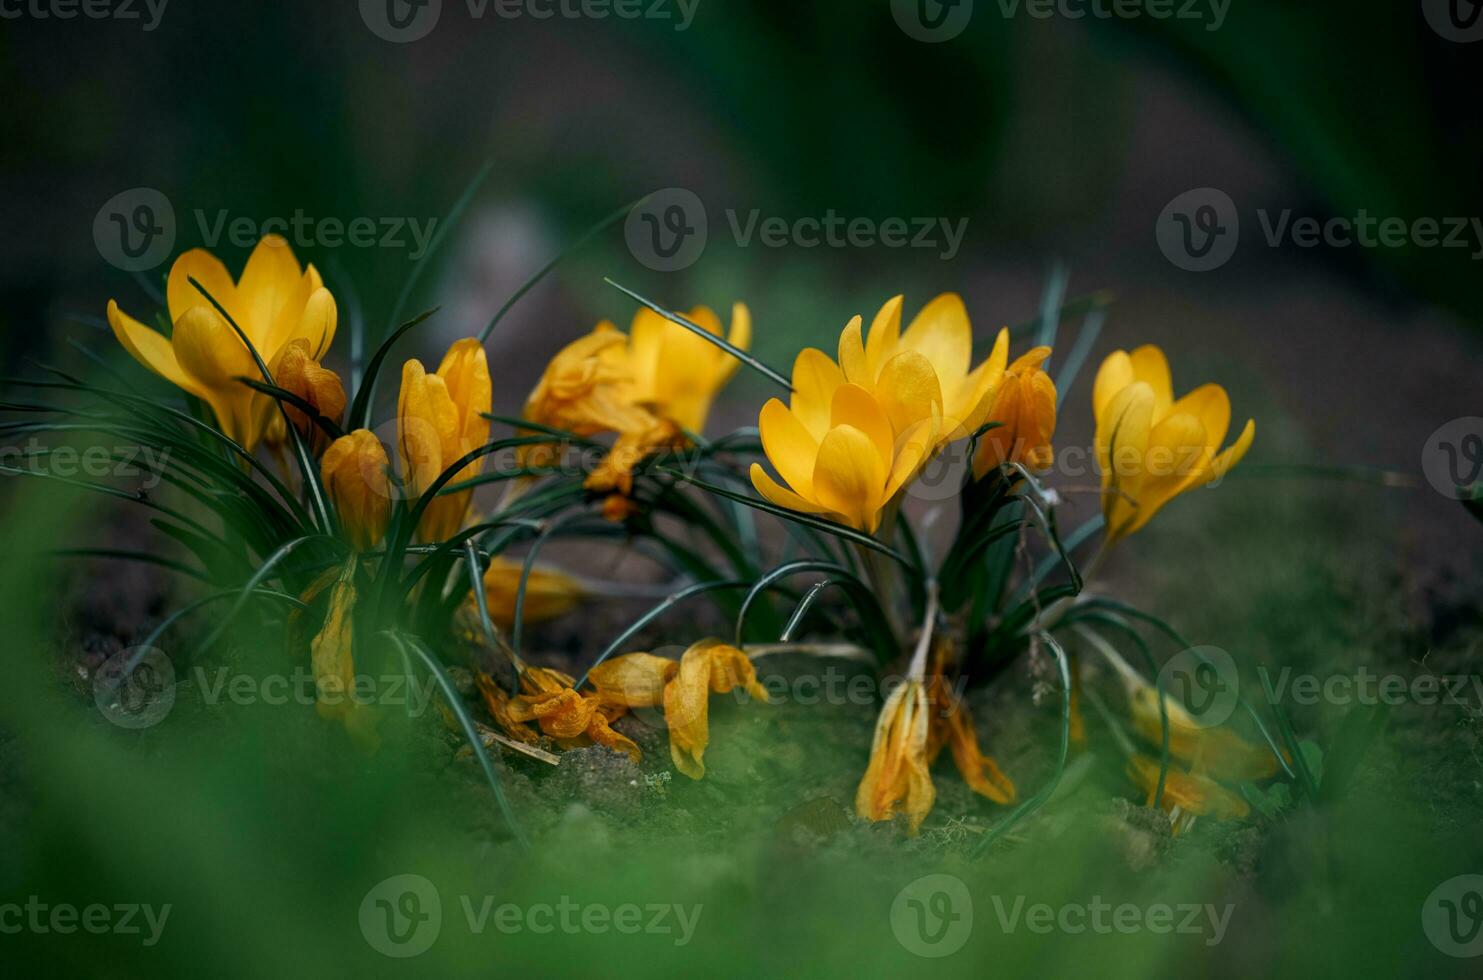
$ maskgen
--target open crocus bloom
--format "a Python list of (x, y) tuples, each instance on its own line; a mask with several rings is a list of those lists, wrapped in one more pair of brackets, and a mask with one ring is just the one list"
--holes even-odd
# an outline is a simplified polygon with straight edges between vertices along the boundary
[(669, 733), (672, 758), (677, 769), (694, 780), (705, 776), (704, 754), (709, 742), (708, 705), (710, 693), (724, 694), (741, 687), (755, 700), (768, 702), (767, 691), (757, 682), (754, 665), (743, 651), (711, 638), (690, 646), (678, 662), (644, 652), (615, 657), (593, 668), (589, 677), (603, 703), (622, 708), (662, 706)]
[[(398, 405), (398, 443), (408, 490), (414, 498), (422, 495), (450, 465), (487, 442), (491, 424), (486, 415), (491, 409), (492, 389), (485, 351), (477, 339), (466, 338), (453, 343), (434, 374), (428, 374), (419, 360), (409, 359), (404, 366)], [(473, 490), (467, 490), (454, 494), (441, 494), (432, 500), (421, 518), (418, 531), (423, 541), (444, 541), (460, 530)], [(450, 482), (470, 479), (483, 469), (482, 457), (462, 468)]]
[(893, 819), (899, 807), (908, 815), (909, 832), (915, 835), (935, 801), (935, 790), (929, 772), (928, 749), (929, 712), (927, 694), (921, 681), (908, 680), (895, 688), (887, 698), (877, 721), (868, 767), (857, 789), (856, 812), (860, 817), (873, 821)]
[(847, 325), (839, 340), (839, 364), (845, 380), (870, 390), (885, 407), (899, 437), (933, 412), (927, 406), (935, 404), (942, 421), (931, 449), (970, 435), (987, 420), (993, 396), (1006, 368), (1009, 338), (1007, 328), (1000, 331), (989, 358), (970, 371), (973, 341), (972, 328), (961, 297), (945, 293), (930, 301), (901, 332), (901, 295), (886, 302), (874, 319), (867, 336), (862, 337), (862, 321), (858, 316)]
[(863, 385), (847, 382), (843, 371), (821, 351), (806, 348), (796, 359), (792, 377), (794, 391), (788, 407), (775, 397), (765, 404), (758, 418), (761, 440), (768, 459), (788, 486), (779, 485), (757, 462), (749, 473), (756, 490), (773, 504), (803, 513), (821, 515), (871, 534), (880, 524), (881, 512), (928, 459), (943, 427), (940, 402), (933, 400), (913, 367), (911, 384), (900, 384), (892, 371), (884, 373), (875, 395)]
[(261, 373), (243, 341), (190, 280), (196, 279), (236, 322), (266, 364), (273, 364), (284, 347), (297, 337), (306, 340), (310, 359), (321, 361), (333, 340), (337, 322), (337, 305), (312, 264), (302, 270), (288, 243), (278, 235), (267, 235), (255, 247), (239, 280), (234, 281), (222, 263), (207, 251), (197, 248), (180, 255), (172, 266), (167, 283), (167, 307), (173, 331), (169, 339), (124, 313), (113, 300), (107, 307), (107, 319), (118, 340), (138, 362), (210, 406), (223, 433), (250, 450), (258, 444), (276, 410), (273, 400), (236, 380), (240, 377), (260, 379)]
[(1096, 376), (1093, 395), (1098, 459), (1102, 473), (1103, 509), (1109, 542), (1140, 530), (1164, 505), (1183, 492), (1218, 481), (1245, 456), (1254, 438), (1255, 422), (1249, 419), (1235, 444), (1219, 452), (1229, 427), (1231, 412), (1228, 395), (1220, 385), (1204, 384), (1176, 401), (1172, 395), (1172, 381), (1166, 357), (1158, 347), (1146, 344), (1130, 353), (1118, 350), (1105, 359)]
[[(724, 350), (690, 330), (642, 307), (630, 325), (627, 352), (632, 400), (687, 431), (697, 434), (703, 430), (713, 399), (737, 371), (741, 362)], [(747, 351), (751, 341), (750, 313), (743, 303), (733, 305), (731, 327), (725, 338), (735, 347)], [(723, 336), (720, 320), (712, 310), (701, 305), (684, 316), (716, 337)]]

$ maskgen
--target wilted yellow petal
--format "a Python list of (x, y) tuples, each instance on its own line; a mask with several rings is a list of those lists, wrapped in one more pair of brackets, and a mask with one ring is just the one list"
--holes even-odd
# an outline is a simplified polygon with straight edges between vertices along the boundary
[(614, 657), (592, 668), (588, 676), (603, 703), (633, 708), (657, 706), (662, 703), (664, 686), (678, 673), (680, 665), (677, 661), (640, 652)]

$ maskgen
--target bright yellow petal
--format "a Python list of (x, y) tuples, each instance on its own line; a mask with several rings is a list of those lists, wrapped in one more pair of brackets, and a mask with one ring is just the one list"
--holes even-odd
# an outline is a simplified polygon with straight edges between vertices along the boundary
[(251, 355), (234, 330), (215, 310), (208, 307), (196, 307), (187, 311), (175, 325), (172, 345), (177, 362), (186, 374), (195, 380), (202, 390), (202, 396), (212, 407), (224, 432), (250, 449), (256, 444), (259, 428), (253, 403), (256, 394), (237, 378), (261, 378), (260, 371)]
[(1212, 453), (1219, 449), (1225, 438), (1229, 427), (1231, 411), (1229, 397), (1219, 384), (1206, 384), (1195, 389), (1176, 401), (1170, 409), (1170, 414), (1190, 414), (1200, 419), (1205, 428), (1207, 443)]
[(769, 476), (760, 464), (754, 462), (751, 466), (750, 475), (754, 487), (762, 497), (777, 506), (807, 514), (824, 514), (829, 513), (828, 509), (807, 499), (780, 485)]
[(1154, 394), (1146, 383), (1134, 382), (1121, 390), (1107, 407), (1105, 414), (1099, 417), (1095, 440), (1102, 476), (1104, 517), (1110, 539), (1127, 532), (1127, 526), (1136, 515), (1135, 500), (1140, 489), (1153, 414)]
[(1254, 420), (1248, 420), (1236, 442), (1217, 456), (1211, 466), (1211, 481), (1217, 480), (1222, 478), (1243, 459), (1253, 442), (1255, 433), (1255, 425)]
[(1130, 353), (1130, 362), (1135, 379), (1147, 383), (1153, 391), (1155, 397), (1154, 418), (1156, 422), (1162, 419), (1169, 411), (1173, 403), (1171, 375), (1167, 359), (1160, 347), (1151, 344), (1139, 347)]
[(167, 304), (172, 324), (177, 322), (191, 308), (210, 305), (209, 301), (189, 281), (196, 279), (242, 326), (237, 305), (237, 290), (232, 278), (220, 260), (203, 249), (193, 249), (180, 255), (172, 265), (167, 282)]
[(1206, 480), (1211, 462), (1203, 425), (1195, 416), (1182, 413), (1171, 415), (1151, 428), (1141, 479), (1129, 481), (1124, 485), (1137, 502), (1137, 515), (1125, 532), (1131, 534), (1145, 525), (1170, 501), (1185, 489)]
[(300, 290), (303, 271), (288, 242), (280, 235), (267, 235), (260, 240), (247, 262), (237, 287), (239, 316), (239, 324), (257, 346), (267, 343), (281, 312), (296, 313), (293, 300), (302, 294)]
[(886, 301), (873, 319), (866, 342), (866, 371), (872, 381), (878, 379), (884, 366), (898, 351), (900, 340), (900, 326), (903, 297), (899, 295)]
[[(727, 339), (732, 346), (744, 351), (750, 351), (752, 336), (752, 326), (749, 308), (743, 303), (738, 302), (733, 304), (731, 324)], [(716, 379), (716, 385), (718, 389), (729, 381), (741, 366), (741, 360), (717, 348), (716, 353), (720, 358), (721, 367)]]
[(840, 337), (838, 352), (840, 366), (848, 382), (870, 388), (874, 386), (875, 376), (867, 370), (866, 355), (862, 332), (862, 318), (857, 315), (846, 326)]
[(870, 438), (880, 459), (888, 470), (895, 453), (895, 439), (891, 421), (871, 393), (861, 386), (847, 383), (836, 389), (831, 408), (831, 429), (847, 425), (859, 430)]
[(809, 348), (800, 352), (795, 361), (792, 377), (794, 392), (791, 399), (791, 408), (798, 419), (816, 440), (821, 440), (827, 431), (834, 391), (844, 380), (843, 371), (825, 354), (817, 349)]
[(120, 309), (116, 302), (110, 300), (107, 309), (107, 319), (117, 339), (136, 361), (173, 384), (198, 397), (204, 397), (202, 387), (185, 373), (178, 363), (171, 342), (161, 334), (129, 316)]
[[(1002, 328), (988, 358), (970, 374), (952, 395), (945, 394), (944, 410), (948, 439), (968, 437), (988, 420), (995, 395), (1005, 376), (1009, 345), (1009, 328)], [(1050, 348), (1037, 348), (1049, 356)], [(1030, 356), (1025, 354), (1016, 364)]]
[(892, 357), (883, 367), (875, 389), (877, 398), (892, 424), (893, 430), (899, 435), (910, 430), (919, 423), (943, 414), (943, 398), (938, 376), (930, 361), (919, 352), (907, 350)]
[(887, 477), (887, 464), (878, 454), (870, 437), (858, 429), (845, 425), (830, 430), (821, 443), (813, 475), (814, 496), (819, 503), (844, 516), (849, 525), (872, 534), (877, 528)]
[(902, 336), (901, 343), (904, 348), (917, 351), (931, 362), (944, 388), (954, 387), (968, 374), (972, 351), (972, 332), (967, 312), (962, 300), (957, 294), (947, 293), (934, 298), (913, 320)]
[(940, 419), (935, 417), (918, 423), (898, 438), (898, 450), (892, 465), (890, 476), (882, 499), (889, 500), (907, 483), (914, 478), (930, 456), (937, 443), (941, 424)]
[(759, 416), (759, 432), (766, 455), (781, 477), (799, 494), (807, 498), (813, 495), (812, 485), (813, 471), (818, 453), (818, 441), (780, 400), (773, 398), (765, 404)]

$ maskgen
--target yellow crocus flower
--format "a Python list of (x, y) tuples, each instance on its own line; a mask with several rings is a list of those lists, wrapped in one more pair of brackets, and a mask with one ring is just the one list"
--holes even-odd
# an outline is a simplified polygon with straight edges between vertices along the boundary
[[(1170, 755), (1191, 765), (1195, 770), (1228, 781), (1255, 781), (1271, 778), (1279, 767), (1275, 756), (1265, 748), (1248, 742), (1234, 731), (1224, 726), (1200, 726), (1179, 702), (1166, 694), (1164, 701), (1168, 719)], [(1130, 692), (1135, 731), (1152, 746), (1162, 745), (1163, 732), (1157, 687), (1145, 683)]]
[[(883, 372), (880, 401), (867, 387), (846, 381), (844, 372), (820, 350), (804, 349), (795, 361), (792, 377), (793, 393), (788, 407), (775, 397), (763, 406), (759, 419), (761, 440), (768, 459), (788, 486), (779, 485), (757, 462), (749, 471), (755, 489), (773, 504), (803, 513), (821, 515), (871, 534), (879, 525), (882, 510), (928, 459), (944, 426), (940, 403), (922, 395), (922, 387), (902, 398), (902, 388), (892, 386), (892, 371)], [(896, 364), (920, 356), (908, 351), (887, 364)], [(905, 428), (897, 429), (893, 411)]]
[(910, 679), (899, 685), (888, 696), (877, 720), (868, 767), (858, 787), (855, 804), (857, 814), (864, 819), (879, 821), (893, 819), (899, 806), (908, 817), (909, 831), (914, 836), (935, 802), (935, 791), (929, 771), (928, 746), (929, 722), (928, 697), (921, 680)]
[(1033, 349), (1015, 360), (1008, 368), (994, 395), (987, 419), (1002, 424), (984, 433), (974, 459), (974, 479), (981, 479), (990, 469), (1008, 462), (1020, 463), (1034, 470), (1048, 469), (1053, 461), (1052, 441), (1057, 421), (1057, 392), (1054, 384), (1042, 366), (1051, 353), (1051, 348), (1043, 346)]
[[(702, 432), (715, 396), (735, 374), (741, 362), (726, 351), (688, 329), (646, 308), (641, 308), (631, 323), (626, 351), (632, 399), (655, 414), (692, 433)], [(749, 350), (751, 339), (751, 321), (747, 306), (736, 302), (726, 340), (738, 349)], [(710, 308), (699, 306), (684, 316), (716, 337), (723, 336), (720, 320)]]
[[(1211, 779), (1197, 773), (1171, 768), (1166, 773), (1161, 807), (1168, 813), (1175, 835), (1187, 830), (1194, 824), (1196, 816), (1208, 816), (1222, 820), (1242, 819), (1250, 813), (1250, 807), (1243, 799)], [(1142, 755), (1136, 755), (1129, 760), (1127, 771), (1135, 783), (1147, 793), (1145, 806), (1154, 806), (1161, 766), (1159, 760)]]
[(743, 651), (711, 638), (691, 645), (678, 662), (646, 653), (636, 653), (615, 657), (593, 668), (588, 676), (603, 703), (622, 708), (662, 706), (669, 733), (672, 760), (681, 772), (694, 780), (705, 776), (704, 754), (709, 742), (708, 701), (710, 693), (724, 694), (741, 687), (755, 700), (768, 702), (767, 692), (757, 680), (753, 664)]
[(643, 432), (657, 421), (652, 414), (635, 403), (633, 377), (626, 353), (627, 337), (610, 322), (604, 320), (590, 333), (567, 345), (552, 358), (527, 400), (523, 413), (524, 419), (547, 426), (562, 429), (584, 437), (609, 432)]
[[(466, 338), (453, 343), (434, 374), (428, 374), (419, 360), (411, 359), (404, 364), (398, 407), (398, 444), (407, 490), (413, 499), (421, 496), (451, 464), (488, 441), (491, 421), (484, 415), (492, 410), (492, 389), (485, 351), (477, 339)], [(454, 494), (439, 494), (428, 506), (418, 527), (423, 541), (444, 541), (460, 530), (473, 490), (469, 490)], [(460, 470), (450, 482), (469, 479), (482, 471), (484, 461), (481, 457)]]
[(989, 357), (970, 371), (973, 345), (972, 327), (961, 297), (950, 293), (935, 297), (915, 316), (903, 334), (901, 327), (902, 296), (893, 297), (877, 312), (867, 336), (862, 335), (862, 319), (856, 316), (846, 327), (839, 340), (839, 364), (845, 380), (872, 392), (886, 410), (899, 436), (933, 414), (929, 406), (935, 405), (942, 420), (931, 449), (970, 435), (987, 420), (993, 395), (1004, 373), (1008, 355), (1008, 329), (1001, 329)]
[(390, 520), (392, 491), (388, 474), (389, 462), (385, 449), (373, 433), (363, 428), (336, 439), (327, 448), (320, 461), (323, 482), (339, 517), (341, 527), (356, 550), (365, 551), (375, 547), (383, 538)]
[[(578, 604), (584, 596), (583, 590), (575, 580), (558, 571), (537, 567), (532, 570), (527, 582), (523, 614), (525, 623), (541, 622), (560, 616)], [(492, 621), (503, 628), (513, 626), (516, 600), (524, 563), (497, 557), (493, 558), (483, 577), (486, 605)]]
[(1235, 444), (1217, 453), (1228, 431), (1231, 413), (1227, 392), (1217, 384), (1204, 384), (1175, 401), (1167, 358), (1157, 346), (1145, 345), (1129, 353), (1119, 350), (1106, 357), (1096, 376), (1093, 395), (1098, 460), (1102, 471), (1103, 507), (1109, 543), (1140, 530), (1163, 506), (1183, 492), (1218, 481), (1245, 456), (1254, 438), (1255, 422), (1249, 419)]
[(167, 279), (167, 308), (173, 331), (169, 339), (124, 313), (114, 300), (107, 305), (107, 321), (120, 342), (139, 363), (210, 406), (222, 432), (250, 450), (256, 447), (277, 411), (274, 401), (236, 380), (240, 377), (261, 378), (259, 369), (236, 332), (189, 281), (195, 278), (239, 325), (265, 363), (272, 365), (287, 344), (298, 337), (306, 341), (313, 361), (321, 360), (332, 343), (337, 323), (337, 306), (312, 263), (302, 270), (288, 243), (281, 236), (267, 235), (258, 243), (238, 280), (234, 281), (222, 263), (207, 251), (197, 248), (178, 256)]

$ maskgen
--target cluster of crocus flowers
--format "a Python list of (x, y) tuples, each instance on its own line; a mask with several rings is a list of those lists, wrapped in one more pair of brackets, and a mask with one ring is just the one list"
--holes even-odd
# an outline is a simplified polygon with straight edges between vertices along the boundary
[(754, 665), (743, 651), (713, 638), (692, 644), (677, 661), (641, 652), (615, 657), (593, 668), (588, 676), (602, 703), (621, 709), (662, 706), (669, 735), (671, 755), (676, 768), (692, 779), (701, 779), (705, 773), (704, 755), (709, 743), (709, 694), (726, 694), (740, 687), (754, 700), (768, 702), (767, 692), (757, 680)]
[[(293, 340), (304, 340), (306, 358), (318, 362), (329, 349), (337, 326), (337, 305), (313, 265), (301, 268), (288, 243), (278, 235), (267, 235), (257, 244), (239, 279), (234, 280), (218, 258), (199, 248), (184, 253), (176, 259), (167, 278), (166, 297), (172, 334), (168, 337), (125, 314), (114, 300), (107, 305), (107, 319), (118, 340), (137, 361), (161, 377), (209, 405), (222, 432), (250, 451), (261, 442), (278, 410), (273, 400), (242, 383), (239, 378), (261, 380), (261, 372), (246, 345), (211, 300), (227, 312), (269, 369)], [(209, 300), (191, 280), (211, 295)]]
[[(452, 344), (434, 373), (429, 374), (419, 360), (411, 359), (404, 364), (397, 410), (398, 451), (402, 461), (405, 487), (414, 500), (426, 492), (445, 470), (464, 456), (487, 443), (491, 425), (488, 415), (492, 406), (492, 388), (485, 350), (477, 339), (467, 337)], [(443, 541), (461, 530), (473, 490), (437, 495), (423, 512), (418, 531), (424, 541)], [(484, 462), (482, 457), (461, 468), (451, 481), (468, 480), (482, 471)]]
[(1103, 509), (1109, 544), (1138, 531), (1177, 495), (1218, 481), (1245, 456), (1254, 438), (1256, 424), (1249, 419), (1234, 444), (1221, 451), (1232, 418), (1228, 393), (1218, 384), (1204, 384), (1175, 401), (1168, 361), (1158, 346), (1146, 345), (1129, 352), (1118, 350), (1106, 358), (1097, 373), (1093, 393), (1097, 453), (1102, 475)]
[[(526, 402), (522, 417), (529, 421), (584, 437), (610, 433), (618, 436), (609, 454), (587, 477), (587, 490), (609, 494), (620, 503), (607, 509), (611, 516), (622, 517), (629, 509), (621, 504), (632, 491), (632, 471), (646, 457), (662, 450), (684, 447), (688, 434), (702, 431), (715, 397), (735, 373), (740, 364), (731, 354), (682, 326), (644, 307), (636, 314), (626, 335), (608, 321), (601, 322), (592, 332), (567, 345), (553, 357)], [(726, 341), (744, 351), (751, 345), (750, 315), (745, 304), (736, 303)], [(719, 319), (709, 308), (697, 306), (685, 317), (717, 338), (724, 336)], [(541, 465), (550, 454), (550, 446), (531, 446), (520, 453), (523, 465)]]
[(765, 454), (783, 482), (776, 481), (759, 463), (751, 467), (751, 479), (756, 490), (771, 503), (801, 513), (819, 515), (870, 534), (877, 529), (884, 511), (934, 454), (947, 443), (973, 434), (987, 419), (1008, 360), (1008, 331), (1001, 330), (989, 357), (972, 369), (972, 328), (960, 297), (947, 293), (933, 300), (901, 331), (902, 297), (893, 298), (878, 312), (866, 336), (860, 316), (849, 321), (840, 338), (837, 363), (818, 349), (805, 349), (794, 362), (790, 403), (772, 398), (760, 411), (759, 428)]

